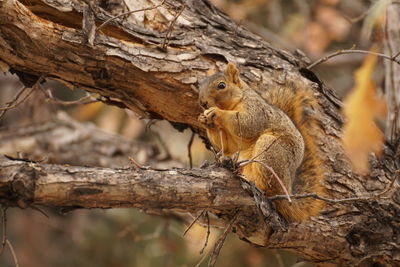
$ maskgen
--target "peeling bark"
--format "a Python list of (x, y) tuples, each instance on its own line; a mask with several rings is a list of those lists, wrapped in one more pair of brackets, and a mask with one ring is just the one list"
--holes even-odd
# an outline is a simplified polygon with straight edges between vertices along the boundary
[[(303, 61), (284, 51), (275, 49), (240, 25), (236, 24), (205, 0), (185, 1), (170, 0), (158, 8), (131, 14), (127, 19), (115, 19), (94, 33), (93, 22), (98, 26), (114, 15), (98, 2), (82, 1), (33, 0), (26, 3), (13, 0), (0, 0), (0, 60), (2, 68), (8, 67), (26, 80), (33, 75), (59, 80), (72, 87), (79, 87), (92, 92), (96, 92), (148, 118), (166, 119), (178, 126), (198, 128), (197, 117), (200, 111), (197, 101), (197, 83), (206, 76), (207, 70), (221, 70), (228, 60), (239, 63), (244, 79), (261, 93), (269, 88), (289, 83), (312, 87), (322, 107), (317, 115), (322, 129), (316, 138), (323, 154), (327, 178), (325, 183), (331, 198), (377, 196), (348, 202), (330, 203), (322, 215), (307, 222), (289, 225), (287, 231), (279, 230), (272, 231), (263, 221), (254, 205), (248, 210), (250, 199), (230, 173), (219, 169), (191, 170), (147, 171), (70, 167), (3, 161), (0, 176), (1, 199), (21, 203), (20, 198), (10, 199), (17, 192), (27, 193), (28, 203), (50, 205), (93, 207), (101, 191), (116, 194), (120, 191), (130, 193), (127, 197), (143, 192), (143, 199), (154, 195), (154, 191), (134, 188), (136, 181), (150, 179), (156, 187), (170, 181), (179, 181), (160, 189), (159, 201), (152, 206), (194, 212), (204, 208), (227, 220), (238, 207), (243, 214), (235, 225), (239, 237), (269, 248), (284, 248), (295, 252), (305, 259), (322, 266), (338, 265), (347, 266), (400, 265), (400, 190), (398, 186), (399, 152), (399, 141), (390, 138), (381, 159), (371, 156), (371, 173), (365, 178), (353, 172), (342, 150), (340, 139), (343, 120), (339, 112), (340, 101), (313, 73), (306, 69)], [(111, 207), (111, 204), (143, 207), (133, 197), (128, 200), (117, 197), (113, 201), (102, 203), (98, 207)], [(54, 189), (52, 181), (60, 181), (67, 178), (66, 188), (59, 188), (63, 194), (40, 195)], [(152, 6), (161, 2), (143, 0), (130, 10)], [(191, 204), (185, 209), (171, 195), (184, 191), (179, 200)], [(16, 178), (26, 180), (29, 176), (32, 184), (13, 186)], [(115, 177), (115, 183), (106, 187), (104, 174)], [(161, 202), (163, 195), (171, 197), (165, 203)], [(221, 190), (212, 191), (215, 182)], [(185, 7), (180, 15), (176, 17), (184, 2)], [(220, 207), (215, 202), (215, 198), (221, 198)], [(394, 137), (398, 138), (398, 125)], [(168, 27), (176, 19), (172, 29)], [(391, 128), (394, 122), (388, 121)], [(70, 188), (81, 188), (76, 191)]]

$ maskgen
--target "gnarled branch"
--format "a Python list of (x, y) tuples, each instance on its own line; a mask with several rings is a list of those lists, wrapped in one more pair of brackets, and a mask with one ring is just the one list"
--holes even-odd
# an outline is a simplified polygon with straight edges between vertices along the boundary
[[(231, 216), (239, 207), (242, 213), (235, 225), (238, 235), (254, 243), (273, 248), (285, 248), (296, 252), (306, 259), (322, 265), (372, 265), (377, 262), (394, 265), (399, 264), (399, 220), (397, 215), (400, 211), (399, 190), (396, 182), (392, 183), (399, 165), (398, 159), (399, 149), (397, 140), (390, 141), (381, 160), (371, 157), (372, 170), (369, 177), (362, 177), (353, 172), (343, 152), (340, 139), (343, 120), (339, 112), (340, 102), (335, 96), (306, 66), (301, 60), (284, 51), (277, 50), (227, 17), (205, 0), (178, 1), (170, 0), (157, 8), (132, 14), (127, 18), (113, 20), (97, 32), (94, 27), (113, 17), (112, 11), (104, 9), (95, 1), (65, 1), (33, 0), (26, 3), (13, 0), (0, 0), (0, 66), (7, 66), (26, 82), (33, 76), (56, 79), (72, 86), (98, 93), (112, 102), (131, 109), (144, 117), (168, 120), (181, 128), (190, 126), (199, 131), (197, 119), (200, 109), (197, 103), (197, 83), (206, 76), (207, 70), (221, 70), (227, 61), (239, 63), (245, 80), (262, 94), (269, 88), (291, 83), (313, 88), (322, 110), (316, 111), (322, 130), (317, 137), (323, 154), (327, 188), (331, 198), (356, 197), (377, 194), (393, 184), (392, 188), (376, 199), (328, 204), (322, 215), (307, 222), (289, 225), (287, 231), (279, 230), (271, 231), (269, 225), (264, 223), (255, 207), (247, 210), (249, 198), (232, 175), (219, 169), (166, 171), (105, 169), (72, 167), (34, 163), (2, 161), (0, 176), (4, 183), (2, 200), (12, 201), (15, 194), (29, 193), (28, 197), (13, 199), (21, 204), (39, 201), (42, 191), (51, 192), (52, 178), (68, 179), (74, 187), (79, 188), (79, 183), (90, 177), (91, 183), (78, 190), (62, 188), (61, 194), (40, 203), (48, 205), (66, 205), (69, 199), (91, 199), (90, 203), (103, 192), (118, 195), (118, 185), (139, 201), (155, 194), (143, 184), (135, 182), (150, 179), (156, 188), (163, 183), (180, 180), (173, 186), (166, 185), (165, 202), (151, 200), (152, 207), (163, 207), (185, 209), (171, 197), (178, 192), (182, 200), (192, 204), (190, 211), (194, 212), (202, 208), (216, 213), (222, 218)], [(99, 202), (104, 207), (126, 204), (118, 197), (109, 203)], [(114, 177), (119, 182), (106, 187), (104, 173)], [(149, 7), (162, 1), (135, 1), (143, 7)], [(223, 197), (226, 201), (235, 200), (223, 208), (214, 201)], [(14, 182), (35, 176), (27, 185)], [(139, 207), (139, 203), (131, 199), (129, 205)], [(184, 3), (186, 5), (179, 16), (175, 16)], [(187, 177), (191, 184), (181, 185)], [(173, 29), (167, 28), (175, 18)], [(168, 33), (168, 42), (164, 41)], [(127, 178), (133, 179), (133, 184)]]

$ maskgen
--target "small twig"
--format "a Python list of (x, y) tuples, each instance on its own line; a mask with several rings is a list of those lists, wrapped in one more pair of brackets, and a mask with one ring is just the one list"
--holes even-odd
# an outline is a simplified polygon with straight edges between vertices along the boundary
[(221, 153), (223, 159), (224, 157), (224, 145), (222, 131), (223, 130), (219, 129), (219, 134), (221, 146)]
[(7, 239), (6, 241), (8, 246), (9, 246), (11, 253), (13, 257), (14, 263), (16, 267), (19, 267), (18, 261), (14, 250), (12, 245), (10, 241)]
[(207, 233), (204, 245), (202, 249), (200, 250), (200, 254), (204, 254), (203, 253), (208, 244), (208, 242), (210, 234), (210, 222), (209, 215), (207, 211), (205, 211), (205, 214), (207, 222)]
[(400, 54), (400, 50), (398, 53), (395, 53), (397, 54), (392, 57), (394, 61)]
[(66, 106), (81, 105), (85, 105), (100, 102), (102, 101), (98, 99), (94, 99), (90, 96), (86, 96), (77, 100), (71, 101), (64, 101), (53, 98), (54, 99), (47, 99), (45, 100), (53, 104), (61, 105)]
[(44, 212), (46, 211), (44, 211), (38, 207), (33, 205), (28, 206), (32, 209), (37, 211), (43, 215), (47, 218), (49, 218), (49, 216)]
[(254, 160), (262, 154), (268, 151), (270, 147), (282, 137), (281, 135), (279, 136), (274, 140), (262, 151), (258, 154), (249, 160), (253, 161)]
[(397, 53), (397, 55), (393, 57), (380, 53), (370, 51), (362, 50), (357, 50), (349, 49), (347, 50), (339, 50), (322, 58), (321, 58), (308, 66), (307, 65), (307, 69), (310, 69), (317, 65), (322, 63), (328, 60), (333, 57), (343, 54), (348, 54), (355, 53), (366, 54), (375, 55), (392, 61), (398, 63), (396, 64), (400, 64), (400, 60), (396, 59), (398, 55)]
[(194, 267), (199, 267), (203, 262), (208, 255), (210, 253), (205, 253), (207, 254), (204, 254), (202, 258), (200, 260)]
[(212, 145), (210, 147), (211, 152), (212, 151), (216, 162), (220, 162), (219, 161), (218, 153)]
[(164, 41), (162, 47), (163, 50), (165, 50), (166, 46), (168, 43), (170, 36), (170, 32), (171, 34), (174, 25), (178, 18), (182, 13), (186, 6), (186, 4), (183, 4), (180, 10), (175, 16), (171, 22), (167, 30), (166, 37), (165, 35)]
[(379, 197), (385, 194), (392, 189), (392, 188), (394, 184), (394, 183), (397, 179), (400, 174), (400, 170), (396, 170), (395, 172), (394, 179), (392, 179), (389, 185), (381, 192), (376, 195), (378, 197)]
[(204, 209), (190, 224), (184, 232), (183, 235), (184, 237), (186, 234), (199, 219), (202, 215), (203, 216), (206, 212)]
[(3, 236), (2, 241), (2, 245), (0, 250), (0, 254), (1, 256), (4, 251), (7, 244), (9, 247), (16, 267), (19, 267), (18, 261), (16, 256), (15, 252), (11, 243), (8, 239), (6, 234), (7, 228), (7, 208), (3, 208), (2, 211), (3, 215), (2, 220), (2, 229), (3, 233), (2, 234)]
[[(352, 201), (359, 200), (362, 198), (357, 197), (341, 199), (331, 199), (323, 197), (320, 196), (315, 193), (308, 193), (310, 194), (294, 195), (290, 195), (291, 198), (295, 199), (312, 198), (325, 201), (331, 203), (336, 203)], [(268, 200), (272, 201), (279, 200), (287, 198), (287, 196), (285, 195), (274, 195), (276, 196), (267, 197)]]
[[(23, 97), (23, 99), (16, 103), (14, 102), (17, 102), (13, 100), (13, 101), (6, 104), (6, 107), (4, 107), (0, 108), (1, 113), (0, 116), (0, 120), (8, 110), (13, 109), (17, 107), (22, 103), (32, 94), (35, 89), (33, 86), (30, 91)], [(16, 100), (19, 99), (15, 97), (14, 99)], [(26, 86), (25, 89), (27, 89)], [(23, 91), (25, 91), (24, 89)]]
[(13, 99), (5, 104), (5, 107), (0, 107), (1, 112), (2, 111), (5, 111), (13, 108), (12, 106), (18, 99), (27, 88), (28, 87), (23, 86), (14, 97)]
[[(291, 198), (295, 199), (312, 198), (324, 201), (330, 203), (336, 203), (351, 202), (361, 200), (366, 200), (375, 199), (381, 195), (383, 193), (381, 193), (377, 195), (369, 196), (355, 197), (339, 199), (332, 199), (320, 196), (315, 193), (307, 193), (309, 194), (295, 195), (290, 195)], [(276, 196), (267, 197), (268, 200), (273, 201), (287, 198), (287, 196), (285, 195), (274, 195)]]
[(8, 159), (14, 161), (23, 161), (29, 163), (36, 163), (38, 162), (27, 158), (20, 157), (20, 155), (17, 156), (19, 157), (15, 157), (8, 155), (4, 154), (3, 156)]
[(0, 254), (1, 256), (5, 248), (7, 239), (6, 233), (7, 225), (7, 208), (3, 208), (2, 211), (2, 236), (3, 234), (2, 242), (2, 246), (0, 252)]
[(289, 202), (293, 202), (291, 201), (291, 197), (288, 192), (285, 186), (280, 178), (273, 169), (273, 168), (269, 166), (263, 162), (258, 160), (244, 160), (246, 161), (242, 161), (239, 166), (242, 167), (252, 163), (258, 163), (265, 167), (266, 168), (271, 172), (273, 176), (278, 182), (285, 194), (285, 196), (288, 200)]
[(239, 159), (242, 148), (243, 142), (243, 135), (240, 120), (239, 114), (237, 111), (236, 115), (236, 119), (238, 123), (239, 133), (240, 141), (238, 147), (238, 151), (236, 151), (233, 158), (233, 161), (234, 167), (237, 163), (238, 159)]
[(237, 219), (239, 214), (239, 212), (236, 212), (236, 213), (232, 219), (222, 235), (221, 235), (216, 243), (209, 261), (208, 266), (210, 267), (214, 267), (216, 263), (218, 257), (220, 253), (220, 251), (224, 243), (227, 236), (231, 231), (233, 226)]
[(24, 86), (24, 87), (20, 89), (20, 90), (14, 97), (10, 102), (6, 103), (6, 106), (1, 108), (0, 109), (1, 113), (0, 114), (0, 119), (2, 118), (7, 111), (7, 110), (15, 108), (26, 100), (33, 92), (36, 88), (37, 85), (41, 83), (44, 78), (44, 75), (41, 75), (36, 82), (30, 89), (31, 89), (24, 97), (21, 101), (17, 102), (19, 98), (24, 92), (26, 89), (30, 88), (29, 87)]
[(187, 147), (188, 151), (189, 165), (190, 169), (194, 168), (193, 167), (192, 152), (192, 150), (191, 150), (195, 135), (195, 134), (192, 130), (192, 133)]
[(356, 17), (354, 17), (352, 18), (346, 15), (343, 15), (343, 17), (351, 23), (356, 23), (362, 20), (366, 17), (369, 12), (369, 10), (365, 11), (367, 12), (364, 12), (360, 15)]
[(93, 98), (93, 96), (91, 95), (87, 95), (77, 100), (69, 101), (65, 101), (55, 98), (52, 94), (50, 90), (45, 90), (41, 85), (40, 87), (46, 96), (46, 101), (53, 104), (61, 105), (65, 106), (80, 105), (84, 105), (98, 102), (102, 101), (98, 98)]
[(104, 22), (98, 27), (97, 26), (97, 31), (98, 31), (112, 21), (121, 17), (129, 15), (135, 13), (139, 12), (144, 11), (155, 9), (163, 5), (166, 0), (163, 0), (160, 4), (149, 7), (136, 10), (125, 12), (123, 13), (108, 19)]
[(134, 158), (130, 157), (128, 157), (129, 161), (138, 169), (144, 169), (144, 167), (137, 162)]

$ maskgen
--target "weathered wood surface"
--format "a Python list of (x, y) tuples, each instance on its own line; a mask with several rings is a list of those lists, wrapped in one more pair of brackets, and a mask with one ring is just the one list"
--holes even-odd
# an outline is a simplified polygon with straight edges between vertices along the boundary
[[(321, 105), (321, 111), (316, 114), (321, 124), (321, 131), (317, 137), (324, 157), (327, 177), (326, 186), (331, 197), (336, 198), (377, 195), (385, 191), (381, 196), (364, 200), (329, 204), (321, 216), (305, 223), (289, 225), (288, 230), (271, 232), (257, 217), (242, 218), (236, 227), (239, 236), (271, 248), (285, 248), (297, 252), (302, 258), (321, 265), (357, 265), (370, 266), (378, 262), (394, 266), (400, 263), (400, 246), (399, 242), (400, 222), (400, 192), (397, 181), (391, 184), (399, 167), (397, 134), (388, 145), (381, 159), (371, 158), (372, 170), (368, 177), (361, 177), (353, 172), (342, 150), (340, 140), (343, 119), (340, 114), (340, 102), (334, 95), (313, 73), (306, 69), (302, 59), (273, 48), (240, 25), (236, 24), (206, 1), (167, 1), (157, 8), (132, 14), (124, 20), (116, 19), (97, 31), (92, 27), (93, 19), (98, 26), (112, 16), (105, 5), (88, 1), (62, 1), (36, 0), (25, 2), (13, 0), (0, 0), (0, 61), (2, 68), (8, 68), (16, 72), (28, 82), (33, 77), (26, 74), (60, 80), (72, 87), (76, 86), (92, 92), (96, 92), (148, 118), (157, 118), (169, 120), (177, 126), (198, 128), (197, 117), (201, 110), (197, 103), (197, 83), (206, 76), (208, 70), (221, 70), (227, 61), (233, 61), (239, 64), (245, 80), (262, 91), (274, 86), (290, 83), (312, 87)], [(25, 174), (26, 163), (4, 161), (0, 174), (2, 192), (14, 192), (10, 180), (17, 173)], [(40, 168), (70, 182), (72, 187), (76, 186), (70, 175), (64, 175), (67, 167), (35, 164), (38, 169), (29, 166), (31, 173), (39, 176), (45, 188), (49, 178), (40, 173)], [(179, 170), (187, 174), (197, 172), (199, 180), (207, 184), (223, 179), (223, 184), (234, 183), (231, 175), (223, 171), (224, 175), (213, 176), (221, 170)], [(154, 183), (179, 178), (182, 182), (185, 176), (171, 175), (153, 170)], [(144, 178), (145, 174), (137, 172), (119, 174), (115, 169), (115, 177), (122, 181), (128, 177)], [(223, 218), (229, 218), (234, 211), (219, 207), (208, 207)], [(132, 10), (158, 4), (162, 1), (147, 1), (143, 0), (128, 8)], [(58, 194), (48, 204), (67, 203), (70, 195)], [(181, 196), (183, 200), (196, 202), (195, 192), (191, 193), (189, 184), (188, 193)], [(181, 189), (181, 184), (177, 183), (175, 187), (166, 187), (165, 195)], [(105, 181), (99, 170), (89, 177), (93, 180)], [(84, 184), (88, 191), (80, 192), (95, 192), (97, 184)], [(81, 176), (74, 176), (77, 180), (87, 178), (88, 171), (83, 167)], [(226, 197), (235, 192), (232, 187), (226, 186)], [(37, 204), (38, 193), (34, 192), (31, 203)], [(236, 199), (235, 208), (244, 208), (243, 203)], [(201, 193), (210, 194), (210, 187), (204, 186)], [(189, 210), (194, 212), (205, 206), (198, 205)], [(224, 194), (212, 192), (213, 198)], [(123, 12), (127, 7), (120, 5), (121, 10), (116, 12)], [(95, 198), (94, 194), (87, 194), (87, 198)], [(139, 206), (131, 200), (130, 206)], [(46, 204), (43, 199), (39, 204)], [(215, 181), (206, 178), (214, 177)], [(111, 170), (104, 171), (111, 174)]]

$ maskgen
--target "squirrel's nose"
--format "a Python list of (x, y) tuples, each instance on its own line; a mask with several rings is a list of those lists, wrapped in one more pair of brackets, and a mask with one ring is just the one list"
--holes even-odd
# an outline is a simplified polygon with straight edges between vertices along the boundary
[(208, 102), (206, 101), (200, 101), (200, 105), (205, 109), (209, 108), (208, 107)]

